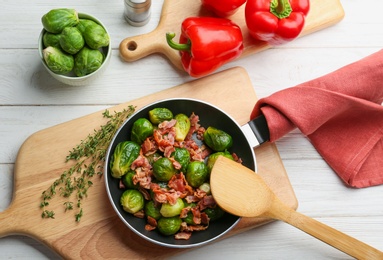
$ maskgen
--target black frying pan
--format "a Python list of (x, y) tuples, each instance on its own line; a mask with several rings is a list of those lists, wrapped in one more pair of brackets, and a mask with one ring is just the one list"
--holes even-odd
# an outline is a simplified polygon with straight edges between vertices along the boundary
[[(239, 217), (228, 214), (223, 218), (211, 223), (208, 229), (203, 231), (194, 232), (189, 240), (175, 240), (173, 236), (166, 236), (162, 235), (157, 231), (146, 231), (145, 228), (146, 221), (135, 217), (124, 211), (120, 205), (120, 198), (123, 192), (119, 187), (119, 179), (116, 179), (111, 176), (109, 165), (111, 156), (118, 143), (128, 140), (133, 123), (139, 118), (143, 117), (148, 118), (148, 113), (152, 108), (162, 107), (170, 109), (174, 114), (183, 113), (190, 116), (193, 112), (200, 117), (200, 124), (206, 128), (209, 126), (213, 126), (226, 132), (232, 136), (233, 140), (233, 145), (229, 152), (235, 152), (242, 160), (244, 165), (253, 170), (256, 168), (256, 163), (253, 148), (268, 139), (268, 132), (266, 123), (263, 117), (254, 121), (250, 122), (244, 126), (238, 125), (234, 119), (218, 108), (205, 102), (193, 99), (178, 98), (164, 100), (149, 104), (134, 113), (121, 127), (117, 132), (111, 143), (106, 156), (105, 173), (106, 187), (108, 195), (113, 207), (120, 218), (131, 230), (140, 236), (152, 242), (163, 246), (179, 248), (185, 248), (203, 245), (214, 240), (223, 235), (235, 226), (239, 222)], [(260, 128), (256, 125), (261, 124)]]

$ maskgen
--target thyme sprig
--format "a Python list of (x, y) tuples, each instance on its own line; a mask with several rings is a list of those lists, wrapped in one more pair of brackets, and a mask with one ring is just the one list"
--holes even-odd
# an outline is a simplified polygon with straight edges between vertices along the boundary
[[(107, 150), (110, 143), (117, 130), (122, 124), (135, 110), (134, 106), (130, 106), (120, 112), (114, 112), (114, 114), (110, 114), (109, 110), (105, 110), (102, 114), (108, 121), (97, 130), (94, 130), (93, 134), (89, 134), (86, 139), (82, 140), (76, 147), (71, 150), (66, 158), (66, 162), (75, 161), (76, 163), (67, 170), (62, 173), (59, 178), (54, 181), (49, 188), (42, 192), (42, 199), (39, 206), (43, 210), (41, 214), (42, 218), (54, 218), (55, 212), (51, 210), (45, 209), (50, 205), (49, 202), (57, 193), (62, 197), (69, 198), (73, 195), (77, 200), (76, 206), (78, 210), (74, 217), (78, 223), (83, 215), (82, 200), (87, 197), (88, 189), (94, 184), (91, 180), (94, 175), (102, 176), (104, 163)], [(72, 201), (68, 201), (63, 204), (65, 212), (69, 210), (73, 210), (75, 206)]]

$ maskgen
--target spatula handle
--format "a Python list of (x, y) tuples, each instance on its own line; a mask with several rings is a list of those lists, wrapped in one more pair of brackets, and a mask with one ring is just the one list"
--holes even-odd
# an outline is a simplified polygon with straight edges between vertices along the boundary
[(272, 218), (281, 220), (330, 245), (349, 255), (358, 259), (383, 259), (383, 252), (380, 251), (348, 235), (341, 232), (318, 221), (302, 214), (286, 206), (281, 202), (276, 202), (268, 214)]

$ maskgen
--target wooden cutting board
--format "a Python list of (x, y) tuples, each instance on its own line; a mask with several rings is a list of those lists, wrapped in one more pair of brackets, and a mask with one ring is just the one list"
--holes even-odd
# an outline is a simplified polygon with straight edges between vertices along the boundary
[[(105, 122), (101, 111), (35, 133), (24, 142), (19, 151), (14, 169), (14, 191), (12, 203), (6, 210), (0, 213), (0, 237), (15, 234), (25, 235), (35, 238), (54, 250), (66, 259), (105, 259), (114, 258), (137, 259), (148, 259), (163, 258), (180, 253), (182, 250), (162, 247), (151, 243), (141, 238), (127, 228), (118, 217), (109, 202), (105, 187), (104, 178), (92, 178), (94, 185), (88, 190), (88, 196), (83, 202), (84, 214), (80, 222), (75, 222), (74, 213), (64, 212), (63, 203), (68, 200), (57, 195), (51, 202), (50, 209), (55, 211), (55, 219), (42, 219), (40, 206), (41, 194), (60, 176), (62, 172), (70, 168), (71, 164), (64, 161), (70, 150)], [(139, 108), (154, 101), (171, 97), (190, 97), (207, 101), (221, 108), (243, 125), (247, 122), (257, 98), (247, 72), (243, 68), (237, 67), (207, 77), (190, 82), (135, 100), (110, 108), (110, 112), (119, 111), (133, 104)], [(297, 205), (297, 201), (276, 147), (274, 144), (267, 143), (255, 149), (259, 172), (277, 195), (288, 205), (295, 209)], [(236, 227), (224, 237), (240, 233), (270, 221), (266, 219), (242, 218)]]
[[(146, 34), (126, 38), (121, 41), (119, 50), (122, 58), (126, 61), (131, 62), (137, 60), (154, 53), (159, 53), (165, 55), (177, 68), (182, 69), (179, 53), (168, 46), (165, 36), (167, 32), (172, 32), (176, 33), (176, 39), (178, 39), (180, 34), (182, 21), (187, 17), (196, 16), (211, 16), (213, 14), (201, 8), (201, 0), (164, 0), (160, 21), (156, 29)], [(344, 17), (344, 11), (339, 0), (310, 0), (310, 11), (306, 19), (305, 26), (300, 37), (328, 27), (337, 23)], [(244, 10), (245, 4), (239, 8), (239, 10), (229, 18), (241, 27), (244, 39), (244, 49), (242, 57), (270, 48), (271, 46), (263, 42), (255, 40), (248, 34), (244, 16)]]

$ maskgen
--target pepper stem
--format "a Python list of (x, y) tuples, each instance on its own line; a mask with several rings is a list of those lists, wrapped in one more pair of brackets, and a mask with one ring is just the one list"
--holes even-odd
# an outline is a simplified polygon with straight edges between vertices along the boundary
[(290, 3), (289, 0), (272, 0), (270, 4), (270, 12), (276, 16), (277, 18), (282, 19), (289, 17), (292, 11), (293, 11)]
[(176, 50), (183, 51), (190, 51), (191, 47), (191, 46), (190, 42), (189, 42), (185, 44), (177, 43), (173, 41), (173, 37), (174, 38), (176, 34), (174, 33), (166, 33), (166, 38), (168, 45), (172, 48)]

